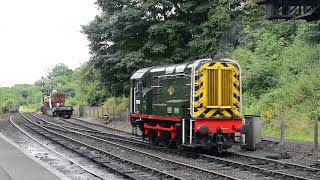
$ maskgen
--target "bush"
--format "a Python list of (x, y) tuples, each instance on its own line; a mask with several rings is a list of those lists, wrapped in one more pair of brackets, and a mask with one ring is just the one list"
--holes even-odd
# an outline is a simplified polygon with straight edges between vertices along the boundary
[(115, 111), (115, 113), (117, 113), (124, 110), (128, 108), (129, 103), (129, 99), (127, 97), (123, 96), (121, 97), (111, 97), (107, 99), (106, 100), (103, 104), (103, 108), (106, 109), (114, 109)]

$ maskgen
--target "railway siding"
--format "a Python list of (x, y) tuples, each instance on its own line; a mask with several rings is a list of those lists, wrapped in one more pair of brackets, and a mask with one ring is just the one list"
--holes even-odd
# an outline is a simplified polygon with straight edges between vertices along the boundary
[[(253, 170), (255, 173), (261, 175), (262, 174), (266, 175), (264, 177), (270, 176), (281, 179), (283, 178), (292, 179), (292, 178), (297, 179), (316, 179), (319, 177), (317, 173), (310, 174), (310, 168), (307, 174), (301, 174), (306, 175), (305, 177), (297, 175), (294, 175), (294, 173), (288, 173), (276, 170), (274, 168), (284, 164), (281, 162), (274, 162), (273, 168), (270, 163), (267, 165), (271, 166), (271, 169), (265, 168), (260, 166), (256, 164), (253, 164), (242, 162), (238, 159), (239, 160), (233, 160), (225, 158), (220, 158), (212, 156), (204, 155), (203, 154), (197, 155), (193, 154), (193, 158), (198, 157), (197, 161), (193, 161), (192, 158), (190, 163), (188, 160), (182, 160), (191, 164), (194, 163), (201, 164), (201, 167), (206, 167), (206, 164), (210, 163), (212, 169), (212, 163), (220, 163), (219, 167), (213, 166), (215, 170), (223, 169), (224, 170), (228, 169), (228, 166), (233, 165), (234, 168), (233, 171), (241, 169), (245, 171), (249, 169)], [(121, 140), (121, 135), (117, 140), (125, 144), (120, 145), (120, 146), (124, 146), (137, 149), (138, 143), (140, 147), (140, 151), (149, 151), (149, 153), (154, 153), (154, 149), (142, 142), (137, 142), (133, 143), (134, 139), (130, 139), (130, 138), (125, 141)], [(110, 142), (105, 140), (106, 136), (103, 137), (100, 133), (100, 136), (91, 137), (98, 141), (103, 141), (104, 143), (113, 144), (119, 150), (119, 144), (118, 145), (110, 141), (115, 141), (109, 138)], [(182, 158), (180, 153), (180, 157), (177, 157), (177, 154), (171, 156), (167, 151), (175, 152), (172, 150), (165, 150), (162, 148), (164, 150), (164, 154), (172, 159), (177, 158), (178, 160)], [(94, 133), (95, 130), (97, 134), (102, 132), (91, 128), (93, 127), (81, 128), (83, 129), (87, 129), (88, 132)], [(68, 124), (68, 122), (61, 122), (60, 125), (65, 123)], [(78, 125), (77, 129), (78, 128), (85, 125)], [(71, 132), (67, 132), (65, 128), (64, 130), (67, 134)], [(146, 146), (148, 146), (149, 149), (150, 150), (146, 150)], [(300, 173), (301, 169), (295, 173)], [(309, 169), (303, 169), (304, 172)], [(68, 126), (63, 125), (66, 129)], [(59, 131), (59, 127), (55, 130)], [(266, 164), (266, 160), (262, 163)], [(246, 179), (250, 179), (250, 177), (246, 177)], [(190, 159), (190, 153), (189, 155), (189, 161)], [(288, 169), (288, 166), (284, 167)], [(292, 169), (295, 171), (298, 169)], [(238, 173), (241, 174), (241, 172)], [(98, 125), (93, 125), (96, 126)], [(312, 169), (315, 170), (317, 169)]]

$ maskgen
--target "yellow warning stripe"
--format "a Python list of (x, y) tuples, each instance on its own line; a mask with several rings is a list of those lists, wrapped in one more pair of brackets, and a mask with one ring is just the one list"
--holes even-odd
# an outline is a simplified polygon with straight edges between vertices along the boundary
[(233, 96), (232, 100), (232, 104), (238, 104), (239, 103), (238, 99)]
[(239, 85), (240, 83), (240, 82), (237, 78), (233, 76), (233, 78), (232, 79), (235, 84)]
[(232, 116), (227, 110), (224, 110), (220, 112), (224, 115), (224, 116), (230, 118), (228, 117), (232, 117)]
[(240, 76), (240, 72), (235, 66), (234, 68), (235, 74), (238, 76)]
[(195, 103), (194, 101), (194, 105), (195, 109), (197, 107), (202, 103), (200, 101), (196, 101)]
[[(203, 84), (201, 85), (203, 85), (201, 89), (203, 90), (203, 95), (201, 99), (201, 100), (206, 108), (207, 104), (208, 106), (208, 95), (207, 91), (208, 87), (208, 76), (207, 78), (208, 73), (203, 73), (202, 77), (201, 77)], [(201, 69), (205, 70), (207, 66), (208, 67), (210, 64), (210, 63), (206, 63)]]
[(193, 113), (193, 117), (199, 117), (206, 109), (207, 108), (202, 108), (196, 112)]
[(203, 70), (207, 68), (211, 63), (206, 63), (202, 65), (200, 69), (201, 70)]
[(194, 96), (194, 97), (198, 97), (202, 92), (202, 89), (197, 90), (199, 91), (195, 91)]
[[(236, 65), (232, 64), (226, 63), (226, 65), (220, 62), (215, 62), (213, 66), (209, 66), (213, 63), (212, 62), (208, 62), (201, 65), (199, 69), (195, 71), (195, 75), (199, 79), (195, 81), (195, 86), (199, 86), (201, 83), (202, 85), (198, 90), (194, 92), (194, 104), (195, 110), (193, 113), (193, 117), (198, 117), (200, 116), (206, 118), (218, 118), (225, 117), (230, 118), (234, 115), (240, 117), (240, 113), (239, 108), (238, 108), (240, 103), (238, 99), (234, 97), (234, 94), (238, 96), (240, 96), (240, 92), (236, 87), (236, 86), (240, 86), (240, 81), (234, 76), (240, 76), (240, 72), (237, 68)], [(208, 80), (208, 69), (212, 69), (219, 70), (217, 69), (229, 70), (233, 70), (231, 82), (235, 84), (234, 86), (232, 83), (232, 94), (229, 94), (232, 96), (231, 100), (232, 106), (230, 106), (231, 113), (222, 107), (208, 106), (208, 85), (209, 87)], [(199, 97), (202, 93), (202, 97), (198, 98), (197, 102), (195, 97)], [(203, 103), (203, 107), (199, 109), (196, 108), (202, 105)], [(218, 110), (220, 110), (218, 114), (214, 115)], [(217, 83), (220, 84), (223, 82)], [(202, 113), (207, 112), (204, 114)], [(219, 87), (218, 90), (220, 89)]]
[(217, 109), (213, 109), (211, 110), (207, 113), (205, 114), (205, 118), (209, 118), (213, 116), (212, 115), (217, 111)]
[(235, 87), (233, 85), (232, 92), (238, 96), (240, 95), (240, 91)]
[(231, 110), (233, 114), (239, 117), (240, 117), (240, 111), (238, 109), (232, 108)]
[(201, 84), (202, 80), (200, 79), (196, 81), (195, 82), (195, 86), (199, 86)]

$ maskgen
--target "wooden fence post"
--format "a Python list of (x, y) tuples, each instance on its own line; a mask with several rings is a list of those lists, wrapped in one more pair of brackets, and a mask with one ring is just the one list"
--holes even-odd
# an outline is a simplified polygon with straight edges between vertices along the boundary
[(104, 113), (103, 109), (104, 111), (103, 105), (101, 108), (101, 118), (103, 118)]
[(317, 151), (318, 151), (318, 122), (320, 117), (315, 117), (314, 120), (314, 150)]
[(89, 117), (89, 108), (87, 106), (86, 111), (86, 117)]
[(285, 117), (284, 112), (281, 112), (280, 119), (281, 123), (280, 121), (280, 145), (284, 145), (285, 131)]
[(126, 120), (129, 120), (129, 108), (126, 108)]

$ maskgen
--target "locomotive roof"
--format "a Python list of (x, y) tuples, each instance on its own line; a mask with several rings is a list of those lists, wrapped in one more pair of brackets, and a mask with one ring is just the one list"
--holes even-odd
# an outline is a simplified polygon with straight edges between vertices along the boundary
[[(161, 72), (166, 75), (169, 74), (179, 73), (183, 73), (187, 68), (192, 68), (192, 67), (196, 61), (194, 62), (190, 62), (179, 64), (168, 65), (151, 67), (141, 69), (137, 71), (132, 75), (130, 79), (141, 79), (147, 72), (154, 73), (161, 73)], [(235, 64), (238, 68), (240, 68), (238, 63), (236, 61), (229, 59), (219, 59), (218, 61), (222, 62), (226, 62)], [(201, 59), (197, 61), (217, 61), (210, 58), (206, 59)]]
[(176, 64), (172, 65), (159, 66), (153, 67), (144, 68), (137, 71), (132, 75), (130, 79), (140, 79), (148, 72), (154, 73), (157, 72), (163, 72), (164, 74), (179, 73), (183, 73), (186, 68), (191, 68), (193, 64), (193, 62), (189, 62), (189, 63)]
[(144, 68), (137, 71), (132, 75), (130, 79), (138, 79), (142, 78), (145, 73), (150, 69), (152, 68), (150, 67), (148, 68)]

